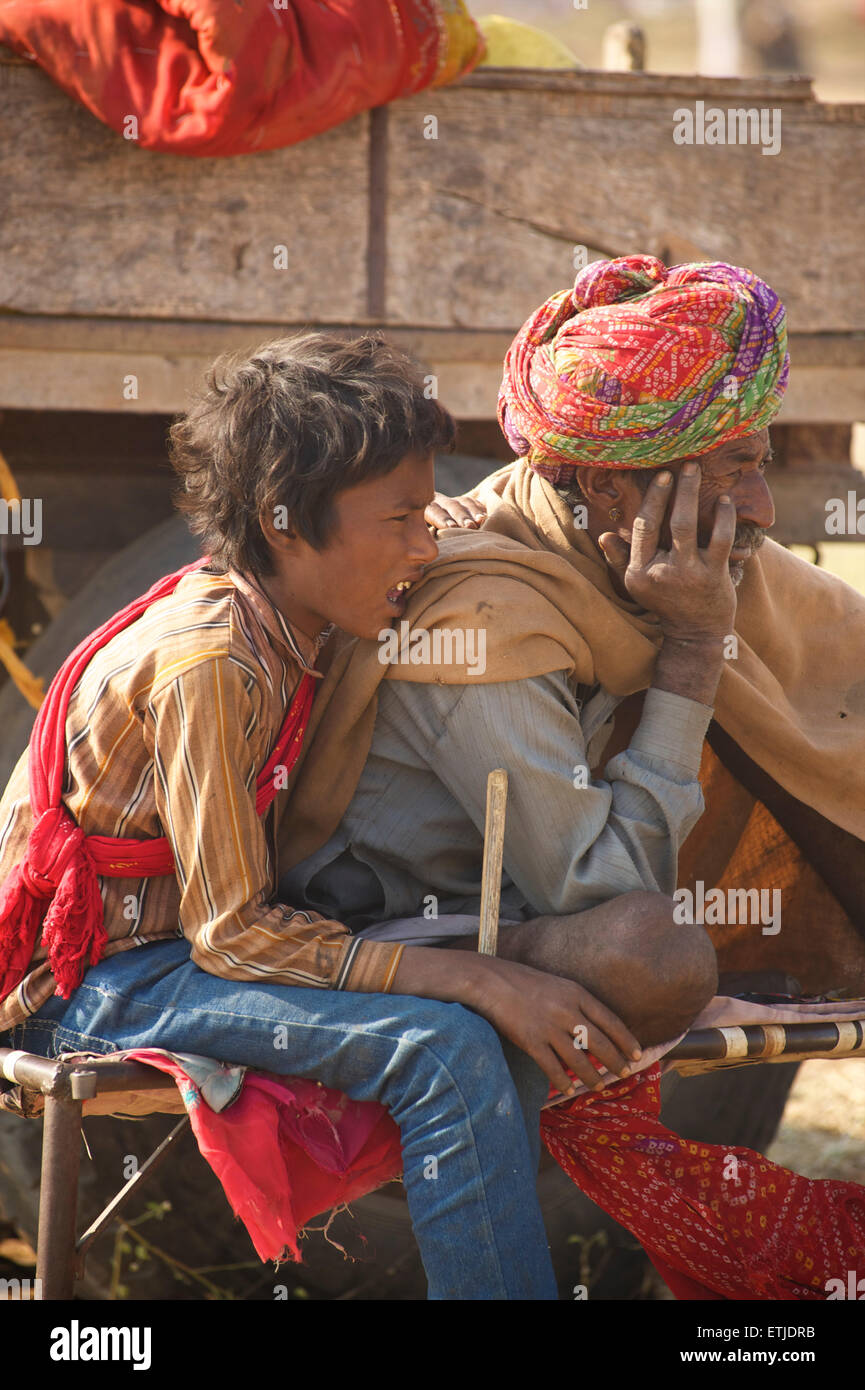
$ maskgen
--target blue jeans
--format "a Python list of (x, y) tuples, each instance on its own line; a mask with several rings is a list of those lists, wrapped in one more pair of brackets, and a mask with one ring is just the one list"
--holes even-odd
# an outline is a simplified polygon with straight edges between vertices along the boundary
[[(539, 1157), (539, 1110), (548, 1093), (547, 1079), (530, 1057), (502, 1039), (485, 1019), (460, 1005), (399, 995), (346, 992), (232, 981), (204, 972), (191, 961), (188, 941), (152, 943), (118, 954), (91, 969), (68, 1001), (55, 997), (26, 1023), (12, 1030), (11, 1046), (53, 1057), (66, 1050), (103, 1052), (152, 1046), (314, 1079), (359, 1099), (384, 1103), (401, 1130), (406, 1198), (428, 1282), (430, 1300), (554, 1300), (558, 1295), (535, 1186)], [(274, 1046), (279, 1024), (288, 1029), (288, 1047)]]

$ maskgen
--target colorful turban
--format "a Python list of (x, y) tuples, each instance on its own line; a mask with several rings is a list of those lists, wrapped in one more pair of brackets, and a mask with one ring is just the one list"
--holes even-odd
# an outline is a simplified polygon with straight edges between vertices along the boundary
[(705, 454), (726, 441), (764, 429), (780, 408), (789, 373), (785, 308), (774, 291), (751, 271), (724, 263), (690, 263), (669, 268), (652, 256), (637, 255), (588, 264), (577, 276), (572, 290), (555, 294), (528, 319), (508, 350), (498, 404), (499, 423), (515, 453), (553, 483), (568, 483), (578, 465), (654, 469), (677, 459)]

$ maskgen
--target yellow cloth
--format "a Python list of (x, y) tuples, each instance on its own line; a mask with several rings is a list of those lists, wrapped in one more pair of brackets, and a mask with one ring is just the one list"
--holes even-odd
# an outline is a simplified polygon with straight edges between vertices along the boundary
[(583, 66), (567, 46), (556, 38), (534, 27), (494, 14), (481, 17), (478, 22), (486, 43), (486, 55), (479, 66), (561, 69), (582, 69)]

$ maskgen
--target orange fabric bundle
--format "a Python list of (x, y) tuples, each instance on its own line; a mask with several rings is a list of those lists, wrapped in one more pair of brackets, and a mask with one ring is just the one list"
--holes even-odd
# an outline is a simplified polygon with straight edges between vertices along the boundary
[(451, 81), (473, 68), (485, 53), (482, 35), (460, 0), (299, 0), (155, 0), (134, 6), (121, 0), (7, 0), (0, 8), (0, 42), (37, 61), (59, 85), (108, 125), (144, 148), (188, 155), (230, 155), (270, 150), (303, 141), (380, 104)]

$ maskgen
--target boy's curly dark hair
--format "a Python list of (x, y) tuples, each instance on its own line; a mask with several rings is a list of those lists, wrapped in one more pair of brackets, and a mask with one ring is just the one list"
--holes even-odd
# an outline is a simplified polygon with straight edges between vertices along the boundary
[(203, 390), (169, 432), (169, 455), (183, 485), (173, 498), (217, 568), (233, 568), (266, 577), (274, 572), (270, 549), (258, 519), (285, 507), (289, 528), (318, 550), (326, 545), (334, 526), (334, 497), (342, 490), (393, 471), (407, 455), (454, 450), (455, 420), (428, 392), (420, 368), (376, 330), (348, 340), (334, 333), (306, 331), (261, 346), (252, 355), (224, 354), (210, 367)]

